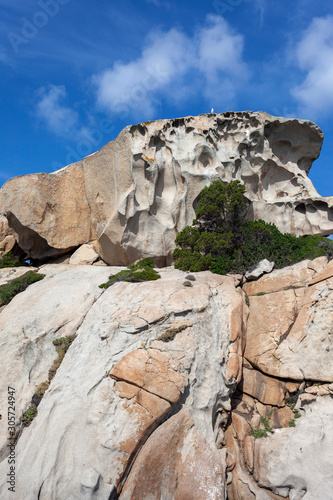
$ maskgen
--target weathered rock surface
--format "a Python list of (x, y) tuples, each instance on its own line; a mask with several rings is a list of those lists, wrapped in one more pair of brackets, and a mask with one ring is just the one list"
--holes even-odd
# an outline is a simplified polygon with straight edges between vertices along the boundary
[(198, 431), (187, 408), (173, 416), (158, 428), (143, 446), (130, 473), (120, 498), (124, 500), (140, 500), (145, 498), (154, 499), (168, 498), (178, 500), (190, 499), (195, 500), (207, 499), (222, 500), (226, 498), (224, 485), (225, 479), (225, 471), (221, 466), (221, 459), (217, 450), (211, 449), (203, 437)]
[(261, 487), (270, 489), (280, 496), (296, 500), (307, 499), (317, 499), (328, 500), (332, 499), (333, 483), (332, 471), (333, 455), (333, 403), (331, 397), (325, 396), (311, 403), (304, 408), (303, 416), (299, 419), (295, 428), (277, 430), (272, 437), (256, 440), (254, 459), (255, 463), (254, 470), (254, 476)]
[(63, 254), (69, 250), (89, 241), (91, 232), (90, 213), (88, 202), (86, 198), (82, 165), (77, 163), (50, 174), (34, 174), (16, 177), (7, 182), (0, 191), (0, 209), (5, 215), (19, 245), (30, 257), (37, 259), (43, 259)]
[(9, 227), (7, 218), (3, 215), (0, 214), (0, 257), (4, 254), (10, 251), (15, 247), (16, 241), (14, 235), (13, 237), (13, 232)]
[(333, 234), (333, 198), (320, 198), (307, 175), (313, 162), (319, 155), (323, 137), (321, 130), (311, 122), (274, 117), (263, 112), (230, 112), (217, 115), (213, 114), (170, 120), (163, 120), (126, 127), (117, 138), (92, 155), (53, 174), (34, 174), (9, 180), (0, 190), (0, 212), (5, 214), (21, 248), (34, 258), (41, 259), (63, 253), (95, 238), (99, 238), (101, 258), (112, 265), (124, 265), (144, 257), (153, 257), (158, 265), (170, 263), (176, 234), (185, 226), (192, 223), (199, 192), (217, 178), (227, 182), (235, 178), (244, 183), (249, 204), (248, 216), (274, 222), (281, 231), (296, 234)]
[(92, 264), (97, 261), (99, 257), (98, 253), (94, 249), (93, 245), (89, 244), (83, 244), (73, 253), (69, 260), (69, 264), (74, 265), (87, 265)]
[[(47, 265), (40, 270), (48, 276), (17, 296), (0, 314), (2, 361), (1, 413), (6, 416), (7, 384), (16, 389), (16, 419), (28, 405), (38, 384), (45, 380), (56, 353), (52, 339), (78, 333), (38, 407), (38, 415), (29, 428), (24, 428), (16, 446), (17, 460), (17, 498), (47, 500), (93, 498), (108, 499), (115, 486), (120, 494), (124, 487), (124, 499), (132, 487), (139, 492), (143, 484), (131, 466), (145, 462), (144, 443), (148, 446), (158, 426), (166, 420), (159, 431), (168, 435), (178, 418), (182, 421), (178, 438), (165, 444), (164, 465), (168, 452), (175, 460), (152, 498), (159, 498), (158, 491), (168, 493), (174, 480), (178, 481), (177, 498), (186, 498), (193, 483), (198, 489), (198, 498), (225, 499), (225, 455), (218, 450), (222, 445), (230, 404), (230, 397), (241, 377), (244, 332), (243, 297), (235, 288), (233, 278), (214, 275), (208, 272), (198, 273), (192, 287), (183, 287), (185, 272), (162, 268), (160, 281), (141, 283), (118, 283), (103, 291), (97, 286), (116, 270), (108, 267)], [(3, 479), (7, 468), (6, 451), (7, 426), (2, 426), (1, 445), (3, 462), (0, 466), (1, 498), (12, 498)], [(165, 331), (174, 328), (175, 337), (169, 343), (158, 340)]]
[[(244, 284), (249, 297), (249, 308), (238, 277), (218, 276), (207, 272), (188, 274), (169, 268), (160, 269), (161, 280), (140, 283), (119, 282), (107, 289), (97, 287), (120, 268), (56, 264), (43, 266), (38, 270), (47, 276), (16, 296), (0, 313), (0, 414), (0, 500), (48, 500), (161, 499), (228, 500), (331, 499), (333, 456), (333, 365), (330, 353), (333, 266), (320, 258), (267, 274), (257, 281)], [(38, 407), (38, 414), (29, 427), (21, 428), (19, 420), (41, 382), (45, 381), (56, 354), (52, 341), (56, 338), (77, 334)], [(15, 388), (16, 438), (16, 488), (14, 497), (5, 481), (8, 470), (7, 386)], [(0, 285), (27, 269), (0, 269)], [(192, 286), (184, 286), (184, 278), (189, 276)]]
[[(332, 359), (333, 341), (331, 333), (331, 327), (333, 320), (333, 268), (331, 262), (322, 270), (325, 259), (319, 258), (312, 262), (305, 261), (283, 270), (274, 271), (270, 274), (261, 278), (257, 282), (244, 284), (244, 288), (250, 297), (250, 313), (248, 323), (245, 356), (250, 363), (266, 374), (301, 381), (305, 379), (321, 382), (329, 382), (333, 380), (333, 363)], [(263, 295), (252, 295), (256, 292)]]

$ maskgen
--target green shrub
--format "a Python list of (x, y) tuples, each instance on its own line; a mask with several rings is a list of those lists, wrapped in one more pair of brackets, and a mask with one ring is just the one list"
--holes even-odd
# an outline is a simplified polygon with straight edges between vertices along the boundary
[(129, 265), (128, 269), (120, 271), (119, 273), (110, 276), (108, 282), (107, 282), (98, 286), (101, 288), (107, 288), (117, 282), (123, 281), (128, 282), (140, 282), (153, 280), (157, 280), (160, 276), (153, 268), (154, 264), (153, 259), (146, 258), (139, 261), (138, 263)]
[(246, 205), (243, 195), (245, 188), (239, 181), (233, 181), (227, 184), (217, 180), (203, 190), (196, 211), (196, 218), (191, 226), (185, 227), (177, 236), (175, 242), (177, 247), (174, 251), (175, 268), (196, 272), (209, 269), (213, 272), (219, 274), (225, 274), (229, 272), (243, 273), (263, 259), (274, 261), (276, 268), (282, 268), (306, 259), (312, 259), (326, 254), (330, 260), (333, 256), (333, 241), (323, 237), (317, 236), (296, 237), (289, 234), (282, 234), (275, 225), (262, 220), (254, 221), (246, 220), (243, 212)]
[(0, 268), (7, 268), (14, 267), (25, 266), (26, 264), (24, 260), (18, 257), (14, 256), (12, 252), (9, 252), (2, 256), (0, 260)]
[(261, 428), (255, 429), (251, 429), (250, 433), (251, 437), (252, 435), (255, 439), (263, 437), (267, 437), (267, 433), (272, 432), (272, 428), (270, 425), (270, 420), (272, 416), (273, 412), (273, 408), (269, 414), (267, 419), (263, 416), (260, 417), (260, 422), (264, 425), (264, 429), (259, 429)]
[(271, 418), (273, 411), (272, 409), (268, 417), (269, 418), (266, 418), (262, 416), (260, 418), (261, 423), (263, 424), (266, 432), (272, 432), (272, 428), (270, 426), (269, 422)]
[(296, 427), (296, 424), (294, 419), (293, 419), (289, 421), (289, 427)]
[(22, 414), (21, 419), (20, 419), (22, 424), (26, 427), (30, 426), (30, 425), (35, 417), (37, 416), (37, 409), (35, 405), (31, 404), (27, 410)]
[(4, 285), (0, 286), (0, 306), (7, 304), (12, 300), (14, 296), (23, 291), (31, 284), (35, 282), (39, 281), (46, 276), (43, 274), (39, 274), (33, 271), (29, 271), (21, 276), (12, 280), (8, 283)]
[(256, 439), (263, 437), (267, 437), (267, 433), (266, 430), (260, 429), (251, 429), (250, 434), (252, 436)]

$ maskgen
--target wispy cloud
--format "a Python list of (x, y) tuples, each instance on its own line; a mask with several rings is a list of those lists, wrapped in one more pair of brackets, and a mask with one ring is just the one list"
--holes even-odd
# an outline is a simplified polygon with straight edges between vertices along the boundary
[(79, 120), (79, 116), (77, 112), (65, 104), (65, 101), (67, 94), (65, 87), (61, 85), (58, 86), (51, 84), (47, 87), (40, 88), (38, 92), (38, 100), (36, 110), (37, 117), (44, 123), (51, 132), (61, 136), (65, 136), (72, 132), (77, 127)]
[(117, 62), (110, 68), (94, 77), (94, 82), (96, 87), (98, 104), (104, 109), (114, 113), (125, 113), (142, 118), (153, 117), (157, 110), (161, 100), (166, 99), (189, 98), (194, 92), (201, 93), (210, 104), (228, 102), (233, 99), (236, 89), (241, 81), (247, 78), (248, 72), (247, 66), (242, 58), (243, 46), (243, 37), (233, 30), (222, 17), (210, 14), (202, 27), (198, 28), (191, 37), (185, 34), (179, 29), (173, 28), (166, 32), (156, 31), (150, 33), (142, 50), (140, 57), (127, 63)]
[(265, 13), (266, 7), (266, 1), (264, 0), (255, 0), (254, 4), (259, 13), (260, 25), (261, 26), (263, 25)]
[(313, 19), (309, 27), (304, 33), (296, 48), (296, 60), (301, 71), (306, 72), (303, 82), (296, 86), (290, 91), (299, 104), (300, 112), (314, 119), (324, 114), (331, 113), (333, 108), (333, 16), (327, 16)]
[(239, 84), (245, 80), (248, 76), (248, 69), (242, 57), (243, 49), (243, 37), (230, 27), (226, 21), (219, 16), (209, 15), (205, 26), (198, 31), (198, 49), (195, 55), (199, 70), (204, 77), (204, 94), (209, 102), (215, 102), (220, 105), (225, 101), (229, 101), (233, 99)]

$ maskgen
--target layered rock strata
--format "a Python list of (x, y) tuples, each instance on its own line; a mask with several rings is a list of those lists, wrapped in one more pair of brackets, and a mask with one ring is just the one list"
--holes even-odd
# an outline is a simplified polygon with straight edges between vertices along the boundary
[(162, 120), (126, 127), (115, 140), (81, 161), (51, 174), (34, 174), (11, 179), (0, 189), (0, 212), (5, 214), (20, 246), (31, 258), (42, 259), (57, 256), (93, 239), (99, 239), (99, 255), (110, 265), (126, 265), (142, 257), (153, 257), (158, 265), (170, 264), (175, 237), (179, 231), (192, 222), (199, 193), (216, 178), (227, 182), (237, 178), (245, 185), (249, 217), (275, 223), (281, 231), (299, 235), (310, 234), (327, 235), (333, 233), (333, 199), (320, 197), (307, 176), (313, 161), (319, 156), (323, 137), (321, 130), (312, 122), (274, 117), (263, 112), (230, 112), (169, 120)]

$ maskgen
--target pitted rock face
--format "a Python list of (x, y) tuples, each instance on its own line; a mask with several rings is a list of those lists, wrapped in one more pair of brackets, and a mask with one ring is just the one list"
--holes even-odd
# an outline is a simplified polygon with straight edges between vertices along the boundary
[[(0, 209), (8, 218), (17, 233), (20, 246), (37, 259), (63, 252), (95, 237), (99, 239), (101, 257), (111, 265), (123, 265), (144, 257), (154, 257), (158, 265), (170, 264), (176, 234), (193, 220), (198, 197), (203, 188), (219, 178), (226, 182), (237, 178), (244, 184), (249, 202), (248, 217), (275, 223), (281, 231), (299, 235), (310, 234), (330, 235), (333, 231), (333, 198), (320, 198), (307, 176), (313, 161), (319, 156), (323, 137), (321, 130), (312, 122), (273, 117), (263, 112), (228, 112), (152, 122), (126, 127), (116, 139), (80, 162), (52, 174), (38, 174), (12, 179), (0, 190)], [(57, 203), (61, 192), (70, 193), (71, 177), (73, 186), (78, 185), (72, 203)]]

